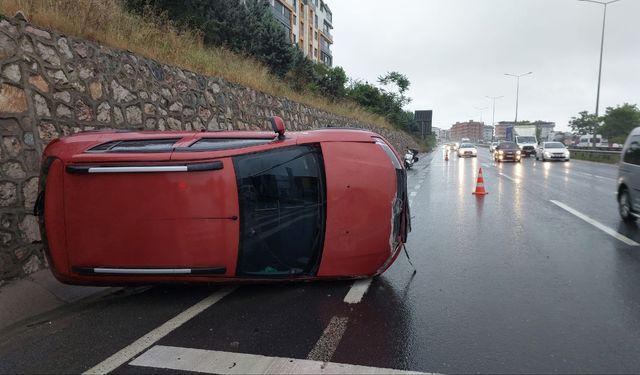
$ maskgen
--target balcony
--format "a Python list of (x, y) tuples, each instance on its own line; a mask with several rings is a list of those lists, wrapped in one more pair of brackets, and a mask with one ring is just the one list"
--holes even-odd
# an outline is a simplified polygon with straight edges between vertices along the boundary
[[(280, 11), (274, 7), (271, 7), (272, 14), (273, 14), (277, 21), (278, 21), (283, 24), (283, 25), (289, 29), (291, 29), (290, 19), (288, 15), (283, 14), (282, 11)], [(288, 11), (287, 9), (287, 13), (289, 13)]]
[(332, 53), (330, 49), (331, 44), (327, 42), (324, 38), (320, 38), (320, 47), (321, 51), (329, 55), (332, 55)]

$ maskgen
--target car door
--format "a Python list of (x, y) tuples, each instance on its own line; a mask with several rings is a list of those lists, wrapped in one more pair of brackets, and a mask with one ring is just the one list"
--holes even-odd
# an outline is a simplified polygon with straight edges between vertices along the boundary
[[(173, 146), (177, 140), (172, 139), (168, 149), (144, 152), (138, 147), (132, 147), (119, 151), (116, 159), (112, 152), (92, 154), (92, 160), (67, 166), (65, 177), (65, 203), (70, 264), (80, 273), (136, 274), (170, 275), (180, 273), (234, 276), (239, 234), (237, 190), (231, 158), (218, 157), (209, 153), (184, 153), (173, 159)], [(149, 140), (138, 140), (143, 148)]]
[(619, 172), (621, 177), (626, 181), (629, 186), (629, 193), (633, 211), (638, 212), (640, 209), (640, 135), (631, 135), (622, 157), (622, 163), (620, 163)]

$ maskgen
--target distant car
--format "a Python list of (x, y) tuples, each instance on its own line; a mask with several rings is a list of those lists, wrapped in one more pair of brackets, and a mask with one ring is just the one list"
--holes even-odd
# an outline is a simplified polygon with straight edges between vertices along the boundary
[(563, 143), (559, 142), (541, 142), (536, 149), (535, 154), (536, 160), (548, 161), (549, 160), (563, 160), (566, 162), (570, 160), (570, 152), (566, 148)]
[(456, 142), (453, 142), (449, 144), (449, 149), (452, 151), (457, 151), (459, 146), (460, 145)]
[(619, 172), (617, 192), (618, 210), (623, 221), (630, 222), (636, 221), (640, 214), (640, 127), (636, 127), (628, 136), (621, 152), (621, 159), (619, 165)]
[(477, 157), (477, 149), (474, 144), (468, 143), (461, 143), (459, 148), (457, 152), (458, 157)]
[(489, 152), (492, 153), (495, 151), (495, 148), (498, 144), (498, 142), (492, 142), (489, 146)]
[(521, 152), (518, 146), (515, 142), (504, 141), (506, 142), (500, 142), (496, 147), (494, 153), (494, 161), (500, 162), (510, 160), (516, 162), (521, 162)]
[(103, 285), (167, 282), (213, 282), (335, 279), (368, 277), (383, 273), (397, 257), (411, 227), (407, 193), (407, 175), (400, 156), (379, 134), (362, 130), (330, 129), (285, 133), (283, 120), (274, 117), (272, 124), (277, 134), (262, 131), (184, 132), (86, 132), (50, 141), (43, 154), (39, 195), (33, 212), (39, 217), (45, 250), (55, 277), (68, 284)]

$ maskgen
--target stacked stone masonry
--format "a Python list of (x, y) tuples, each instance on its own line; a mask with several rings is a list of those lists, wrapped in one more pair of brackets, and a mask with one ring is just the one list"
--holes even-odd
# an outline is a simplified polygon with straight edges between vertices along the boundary
[(289, 130), (301, 130), (331, 126), (345, 126), (371, 129), (383, 135), (399, 149), (415, 143), (405, 133), (372, 126), (288, 100), (228, 82), (220, 78), (204, 76), (127, 52), (43, 29), (20, 20), (0, 16), (0, 280), (26, 275), (46, 266), (37, 220), (32, 213), (37, 193), (40, 155), (50, 140), (78, 132), (97, 129), (134, 129), (159, 131), (196, 130), (253, 130), (270, 129), (269, 118), (277, 114), (284, 119)]

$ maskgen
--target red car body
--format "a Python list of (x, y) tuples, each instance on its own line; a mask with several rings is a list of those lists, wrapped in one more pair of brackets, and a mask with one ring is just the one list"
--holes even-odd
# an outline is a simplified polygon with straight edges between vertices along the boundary
[(54, 140), (46, 147), (43, 157), (39, 197), (34, 210), (39, 217), (47, 255), (55, 275), (60, 281), (71, 284), (102, 285), (166, 282), (218, 282), (355, 278), (378, 275), (386, 270), (397, 256), (410, 228), (406, 186), (406, 173), (396, 152), (380, 135), (363, 130), (329, 129), (284, 134), (283, 124), (278, 137), (268, 132), (86, 132)]

